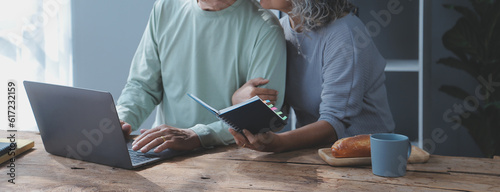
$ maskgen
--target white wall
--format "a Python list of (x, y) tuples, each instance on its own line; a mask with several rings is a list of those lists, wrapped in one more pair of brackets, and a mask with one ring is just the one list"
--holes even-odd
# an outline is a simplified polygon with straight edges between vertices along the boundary
[[(154, 0), (80, 0), (76, 1), (72, 1), (73, 47), (74, 73), (74, 86), (79, 87), (108, 91), (113, 95), (115, 102), (119, 97), (127, 79), (131, 61), (147, 23)], [(153, 118), (151, 118), (141, 127), (146, 128), (151, 126)]]

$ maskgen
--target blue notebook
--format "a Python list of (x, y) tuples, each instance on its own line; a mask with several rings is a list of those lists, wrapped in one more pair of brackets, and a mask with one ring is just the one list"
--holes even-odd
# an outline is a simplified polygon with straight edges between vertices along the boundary
[(11, 143), (5, 142), (0, 142), (0, 156), (1, 156), (8, 153)]
[(200, 104), (212, 113), (218, 118), (230, 126), (235, 130), (241, 133), (243, 129), (247, 129), (249, 131), (254, 134), (270, 131), (277, 131), (281, 129), (286, 123), (286, 117), (275, 107), (270, 104), (266, 104), (270, 102), (261, 100), (258, 96), (254, 96), (254, 97), (244, 102), (219, 110), (215, 109), (203, 101), (192, 94), (188, 94), (189, 98), (190, 97)]

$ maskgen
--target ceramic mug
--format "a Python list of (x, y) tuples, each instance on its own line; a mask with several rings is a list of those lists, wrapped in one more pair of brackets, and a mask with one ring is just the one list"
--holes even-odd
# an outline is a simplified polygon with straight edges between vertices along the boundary
[(403, 135), (391, 133), (380, 133), (376, 134), (372, 134), (370, 137), (371, 153), (371, 158), (372, 170), (373, 174), (380, 176), (387, 177), (400, 177), (406, 175), (406, 169), (407, 161), (411, 153), (411, 144), (408, 137)]

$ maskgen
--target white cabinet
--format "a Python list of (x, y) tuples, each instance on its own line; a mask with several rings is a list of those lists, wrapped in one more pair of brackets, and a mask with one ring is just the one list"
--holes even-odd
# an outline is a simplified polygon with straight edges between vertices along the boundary
[(359, 9), (359, 17), (364, 22), (378, 49), (387, 61), (386, 72), (386, 83), (389, 102), (396, 125), (395, 132), (407, 135), (414, 144), (423, 147), (423, 135), (424, 121), (426, 123), (425, 112), (428, 99), (426, 91), (428, 70), (426, 66), (428, 58), (424, 50), (427, 45), (425, 40), (428, 35), (424, 32), (430, 30), (425, 30), (427, 17), (425, 13), (429, 0), (378, 0), (374, 1), (358, 0), (351, 0)]

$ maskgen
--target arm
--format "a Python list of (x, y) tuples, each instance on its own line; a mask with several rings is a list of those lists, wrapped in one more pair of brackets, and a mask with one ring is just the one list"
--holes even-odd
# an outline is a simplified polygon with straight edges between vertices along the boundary
[(161, 101), (161, 97), (163, 93), (163, 87), (161, 79), (160, 62), (158, 56), (158, 52), (155, 35), (156, 11), (156, 5), (150, 16), (148, 24), (132, 61), (128, 79), (124, 89), (123, 88), (122, 93), (117, 102), (117, 111), (120, 118), (122, 120), (128, 124), (127, 128), (135, 130), (139, 127), (144, 120)]
[(325, 47), (324, 56), (324, 63), (322, 71), (323, 83), (323, 89), (321, 95), (322, 101), (320, 104), (320, 117), (317, 122), (305, 126), (298, 129), (283, 133), (276, 134), (272, 133), (268, 133), (260, 135), (252, 135), (247, 132), (245, 134), (248, 140), (241, 135), (233, 134), (237, 143), (241, 145), (249, 146), (250, 148), (262, 151), (271, 151), (278, 152), (302, 148), (320, 144), (329, 143), (333, 142), (343, 137), (346, 128), (349, 124), (349, 118), (355, 116), (361, 112), (363, 102), (365, 82), (365, 75), (363, 72), (368, 71), (365, 65), (361, 65), (355, 62), (354, 53), (354, 49), (350, 37), (340, 36), (336, 34), (329, 37), (328, 43)]
[(234, 93), (232, 97), (232, 104), (234, 105), (240, 103), (249, 99), (257, 95), (263, 100), (269, 100), (271, 104), (275, 105), (278, 95), (278, 91), (271, 89), (261, 88), (257, 86), (259, 86), (267, 84), (269, 80), (261, 78), (254, 78), (256, 79), (252, 79), (247, 82)]
[[(286, 44), (281, 26), (274, 26), (271, 28), (267, 29), (255, 46), (253, 50), (251, 65), (248, 71), (247, 82), (242, 88), (250, 88), (254, 91), (249, 95), (253, 96), (257, 95), (262, 96), (262, 99), (268, 99), (275, 102), (274, 104), (277, 108), (281, 108), (283, 104), (286, 82)], [(243, 89), (239, 89), (234, 93), (236, 94)], [(233, 94), (233, 99), (235, 98)]]
[(345, 130), (349, 128), (351, 123), (350, 119), (360, 114), (364, 105), (364, 101), (366, 82), (370, 80), (369, 76), (372, 72), (368, 63), (363, 64), (359, 62), (360, 58), (355, 58), (363, 54), (355, 54), (355, 52), (360, 52), (367, 47), (361, 48), (357, 47), (353, 42), (351, 34), (347, 29), (338, 29), (337, 33), (332, 33), (328, 38), (328, 42), (325, 46), (323, 57), (324, 63), (322, 70), (323, 83), (322, 85), (323, 89), (321, 93), (321, 101), (319, 110), (320, 116), (318, 121), (326, 121), (332, 126), (336, 133), (338, 139), (345, 137)]
[(318, 122), (312, 123), (298, 129), (278, 134), (271, 132), (262, 133), (255, 135), (246, 130), (244, 130), (245, 137), (231, 129), (229, 130), (235, 138), (237, 145), (242, 146), (244, 145), (249, 148), (260, 151), (277, 152), (289, 151), (292, 150), (309, 147), (322, 144), (332, 143), (338, 139), (332, 126), (327, 121), (316, 121)]
[(344, 133), (349, 124), (349, 119), (361, 113), (363, 102), (365, 86), (368, 79), (364, 73), (370, 73), (369, 66), (358, 63), (359, 58), (355, 58), (355, 49), (351, 39), (350, 33), (340, 30), (342, 33), (332, 33), (327, 39), (323, 55), (324, 62), (321, 75), (323, 79), (320, 108), (319, 110), (320, 116), (317, 122), (312, 123), (292, 131), (284, 133), (280, 135), (283, 139), (284, 150), (289, 150), (307, 147), (320, 144), (332, 143), (337, 140), (344, 137)]
[(309, 124), (298, 129), (297, 129), (279, 134), (282, 139), (283, 143), (281, 149), (278, 151), (287, 151), (297, 149), (310, 147), (318, 145), (332, 143), (337, 140), (337, 136), (335, 131), (329, 123), (325, 121), (317, 121), (317, 122)]

